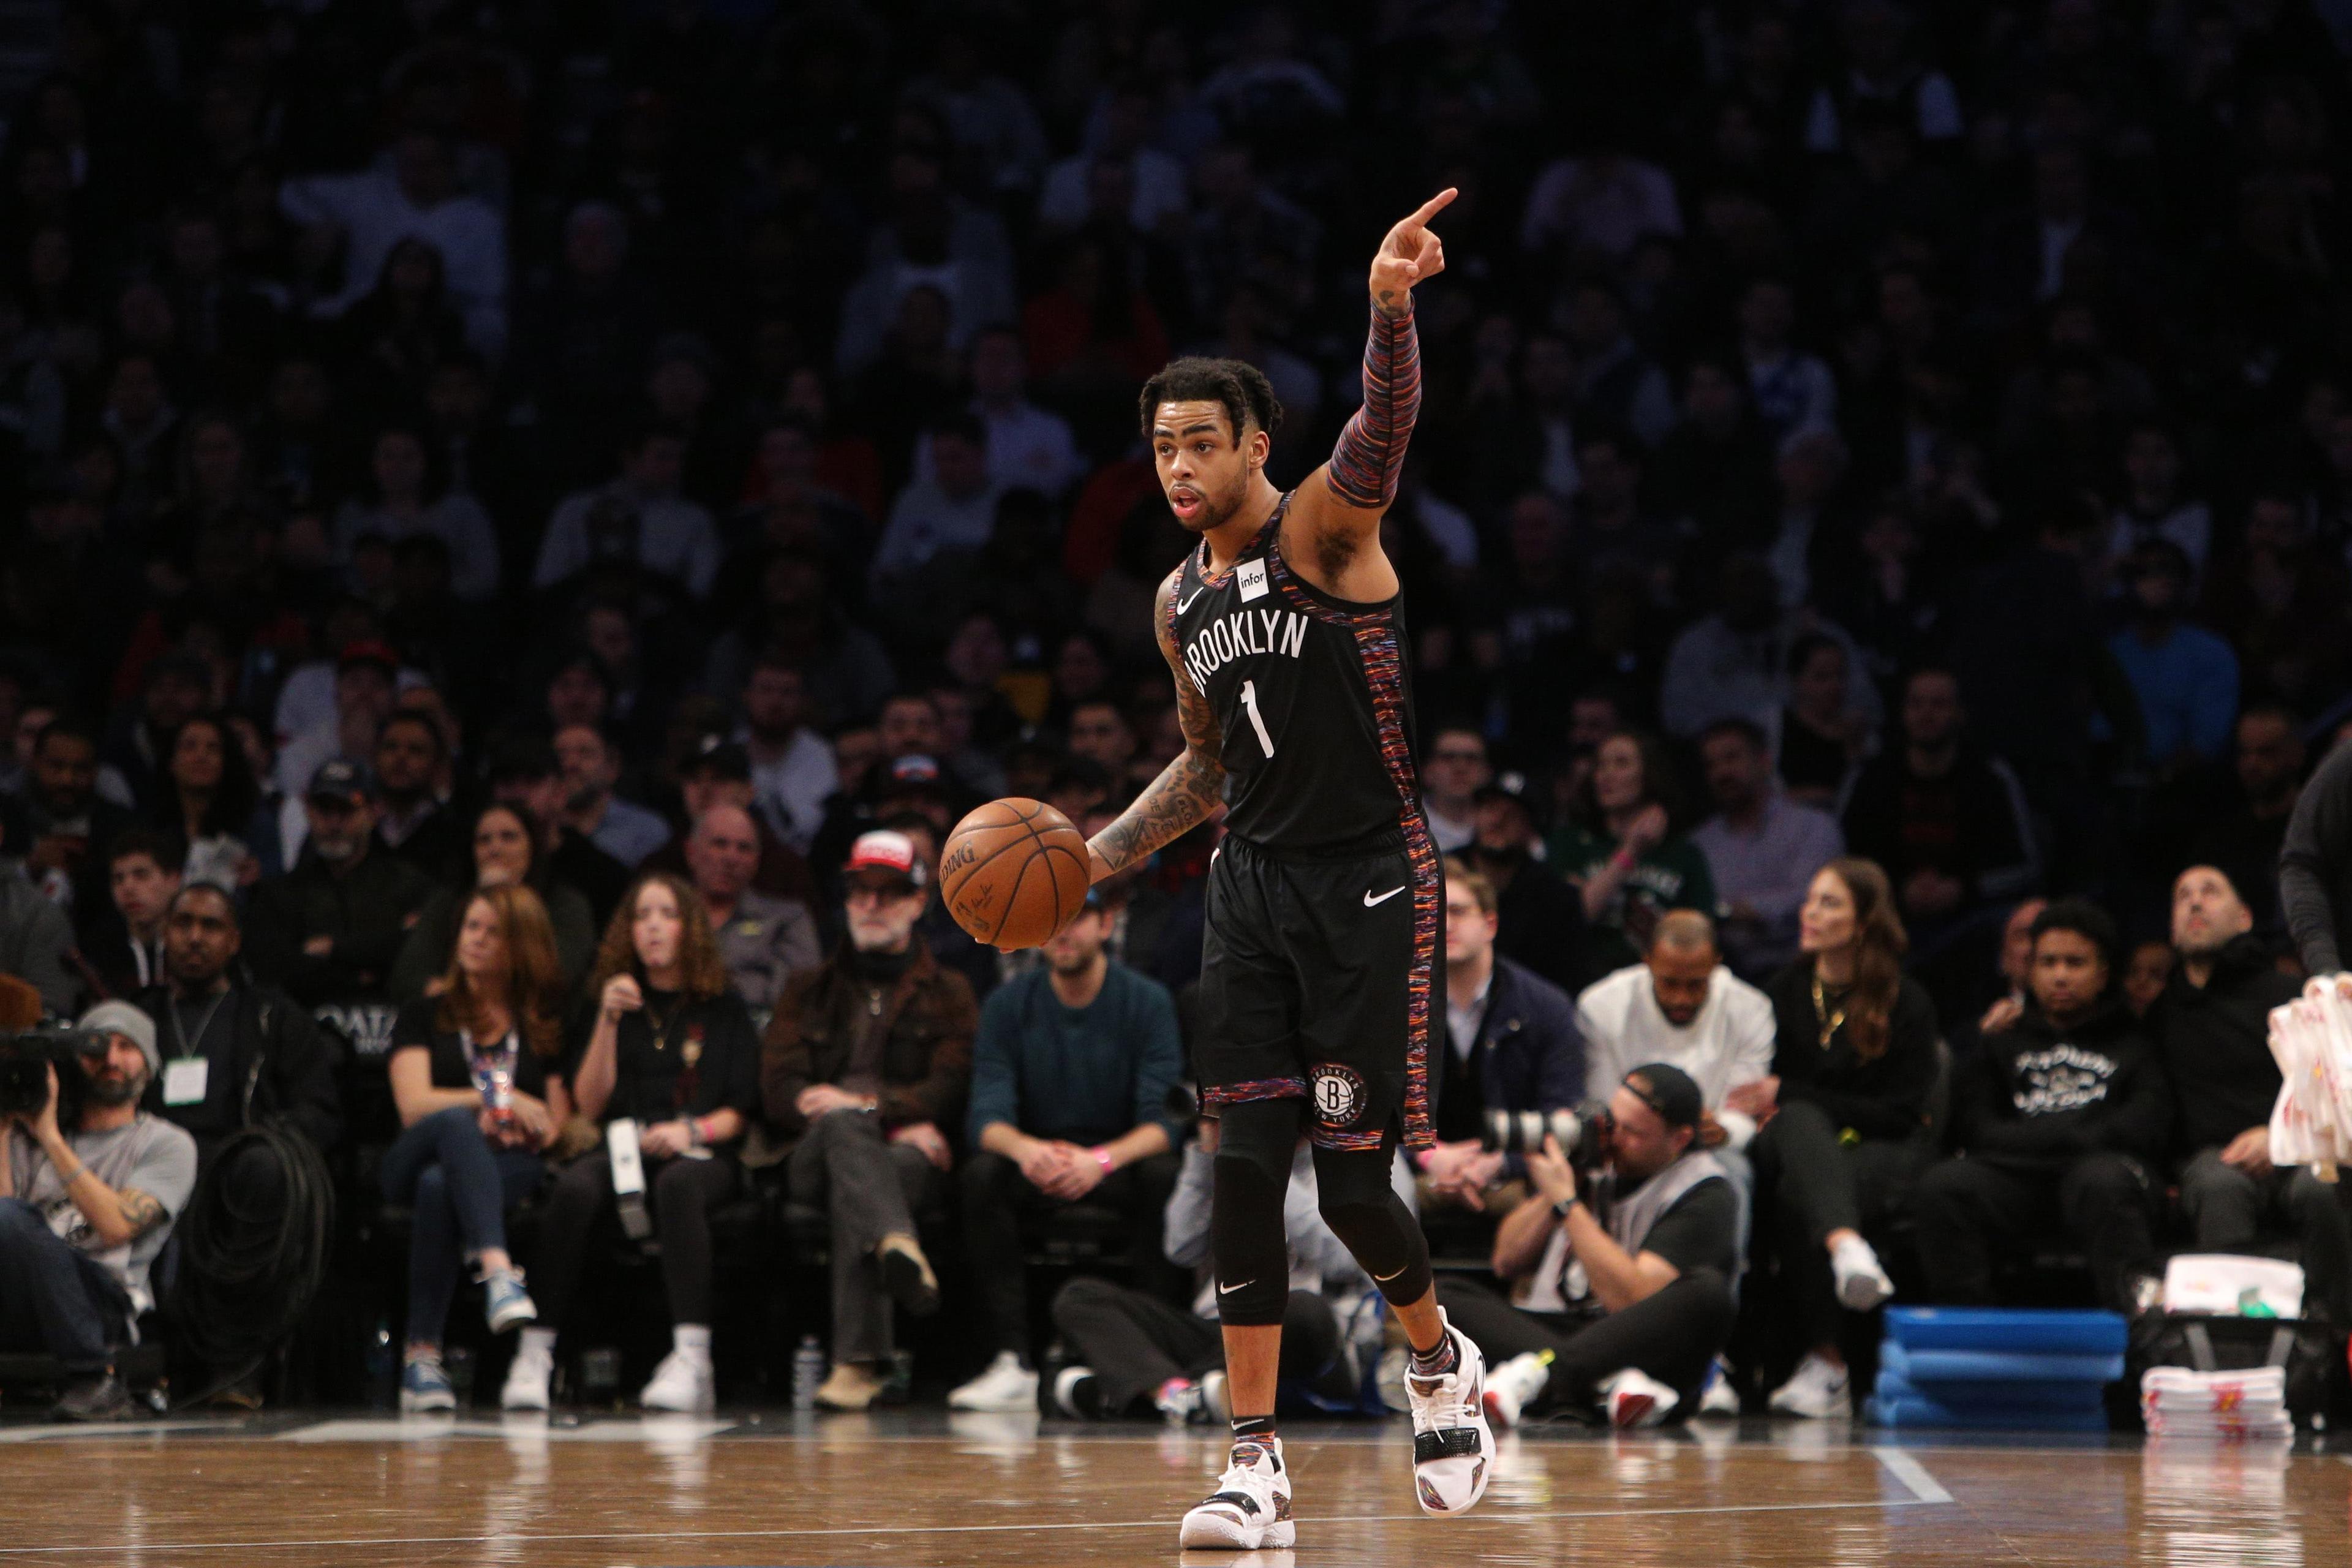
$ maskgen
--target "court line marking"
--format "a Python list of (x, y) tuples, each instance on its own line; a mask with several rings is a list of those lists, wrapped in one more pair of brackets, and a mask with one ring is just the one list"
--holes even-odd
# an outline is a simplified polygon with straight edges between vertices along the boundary
[(1951, 1495), (1912, 1454), (1889, 1447), (1873, 1447), (1868, 1450), (1888, 1472), (1910, 1489), (1916, 1500), (1924, 1503), (1947, 1504), (1954, 1500)]
[[(0, 1547), (0, 1557), (53, 1554), (138, 1552), (142, 1554), (206, 1551), (250, 1551), (325, 1547), (412, 1546), (509, 1543), (516, 1544), (663, 1540), (795, 1539), (810, 1537), (877, 1536), (1151, 1529), (1167, 1530), (1171, 1520), (1163, 1517), (1140, 1521), (716, 1531), (682, 1531), (541, 1533), (511, 1532), (484, 1535), (175, 1542), (144, 1540), (132, 1543)], [(1792, 1511), (1875, 1510), (1935, 1505), (1923, 1498), (1814, 1503), (1754, 1504), (1623, 1510), (1517, 1511), (1497, 1510), (1479, 1517), (1507, 1522), (1558, 1520), (1699, 1516)], [(1302, 1516), (1303, 1523), (1332, 1525), (1418, 1521), (1426, 1516), (1418, 1512), (1412, 1515)]]

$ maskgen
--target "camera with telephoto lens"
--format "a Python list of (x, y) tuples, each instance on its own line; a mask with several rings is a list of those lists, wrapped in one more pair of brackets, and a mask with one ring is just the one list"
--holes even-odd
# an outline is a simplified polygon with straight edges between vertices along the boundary
[(79, 1029), (65, 1024), (56, 1024), (0, 1037), (0, 1119), (37, 1116), (48, 1100), (47, 1068), (56, 1068), (58, 1085), (58, 1120), (61, 1127), (70, 1127), (76, 1122), (84, 1076), (77, 1059), (83, 1057), (103, 1058), (109, 1047), (109, 1037), (101, 1031)]
[(1522, 1111), (1490, 1110), (1485, 1112), (1480, 1143), (1486, 1152), (1520, 1153), (1541, 1151), (1547, 1137), (1556, 1140), (1571, 1166), (1583, 1172), (1597, 1171), (1606, 1163), (1614, 1125), (1612, 1114), (1605, 1101), (1585, 1101), (1572, 1108)]

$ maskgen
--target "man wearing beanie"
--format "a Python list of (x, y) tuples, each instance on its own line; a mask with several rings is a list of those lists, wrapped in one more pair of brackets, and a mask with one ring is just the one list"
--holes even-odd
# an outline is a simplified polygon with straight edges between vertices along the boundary
[(1514, 1287), (1510, 1300), (1473, 1281), (1447, 1276), (1438, 1289), (1449, 1319), (1476, 1342), (1489, 1364), (1486, 1397), (1488, 1418), (1499, 1428), (1514, 1425), (1528, 1412), (1549, 1406), (1605, 1420), (1618, 1427), (1645, 1426), (1691, 1408), (1714, 1358), (1727, 1340), (1735, 1312), (1730, 1287), (1737, 1258), (1737, 1197), (1721, 1164), (1695, 1143), (1704, 1108), (1699, 1086), (1678, 1067), (1653, 1062), (1626, 1072), (1608, 1103), (1607, 1130), (1585, 1126), (1580, 1149), (1600, 1137), (1598, 1171), (1549, 1137), (1542, 1151), (1528, 1154), (1528, 1175), (1539, 1196), (1507, 1215), (1496, 1234), (1493, 1269)]
[[(59, 1058), (52, 1074), (79, 1074), (79, 1083), (59, 1082), (40, 1109), (0, 1120), (0, 1350), (47, 1353), (64, 1363), (70, 1380), (54, 1412), (64, 1420), (113, 1420), (130, 1417), (134, 1406), (111, 1365), (113, 1347), (132, 1342), (137, 1316), (153, 1306), (147, 1272), (195, 1185), (196, 1155), (189, 1134), (138, 1109), (159, 1064), (152, 1020), (128, 1003), (108, 1002), (88, 1011), (75, 1034), (57, 1036)], [(60, 1123), (60, 1099), (72, 1108)]]

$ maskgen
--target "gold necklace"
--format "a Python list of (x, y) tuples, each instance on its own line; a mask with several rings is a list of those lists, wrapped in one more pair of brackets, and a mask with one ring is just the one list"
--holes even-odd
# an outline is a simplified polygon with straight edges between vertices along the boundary
[(1824, 1051), (1830, 1049), (1834, 1035), (1846, 1019), (1846, 1011), (1843, 1004), (1833, 1012), (1830, 1008), (1823, 982), (1816, 970), (1811, 981), (1811, 997), (1819, 1029), (1819, 1047)]

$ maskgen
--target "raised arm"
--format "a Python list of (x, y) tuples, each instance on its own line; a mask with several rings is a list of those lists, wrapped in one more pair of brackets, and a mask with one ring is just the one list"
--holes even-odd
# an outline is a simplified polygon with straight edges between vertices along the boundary
[(1222, 735), (1211, 707), (1182, 662), (1173, 630), (1173, 601), (1181, 574), (1181, 566), (1162, 583), (1154, 601), (1155, 636), (1173, 674), (1181, 727), (1187, 742), (1185, 748), (1118, 817), (1100, 831), (1089, 844), (1093, 880), (1099, 881), (1139, 862), (1222, 810), (1225, 773), (1222, 759)]
[(1369, 281), (1371, 318), (1363, 363), (1363, 404), (1344, 429), (1322, 472), (1297, 489), (1292, 516), (1317, 544), (1312, 559), (1330, 576), (1339, 576), (1355, 548), (1375, 535), (1380, 520), (1397, 495), (1404, 457), (1422, 399), (1418, 343), (1412, 315), (1412, 286), (1444, 270), (1443, 243), (1427, 226), (1457, 195), (1449, 187), (1390, 230), (1371, 265)]

